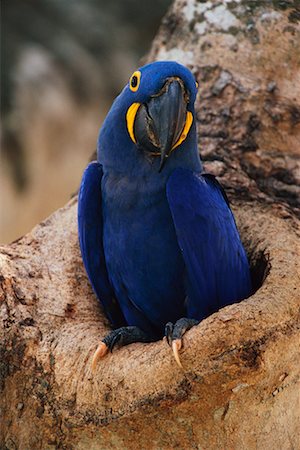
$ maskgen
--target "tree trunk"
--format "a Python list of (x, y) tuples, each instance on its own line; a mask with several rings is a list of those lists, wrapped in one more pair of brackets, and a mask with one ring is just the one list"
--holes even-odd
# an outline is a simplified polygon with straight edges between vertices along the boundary
[(299, 391), (296, 384), (299, 377), (299, 344), (298, 321), (299, 289), (299, 214), (300, 80), (300, 12), (295, 1), (209, 1), (177, 0), (164, 19), (147, 60), (175, 59), (191, 68), (199, 82), (197, 113), (200, 150), (206, 170), (217, 175), (229, 194), (243, 241), (249, 254), (256, 293), (251, 298), (222, 309), (205, 320), (186, 334), (181, 358), (185, 370), (179, 370), (165, 341), (148, 344), (134, 344), (113, 352), (100, 362), (94, 375), (90, 371), (91, 358), (99, 341), (109, 329), (85, 274), (78, 247), (76, 218), (77, 198), (73, 198), (69, 203), (18, 241), (1, 248), (1, 347), (0, 351), (1, 421), (1, 448), (14, 449), (169, 449), (294, 449), (298, 447)]

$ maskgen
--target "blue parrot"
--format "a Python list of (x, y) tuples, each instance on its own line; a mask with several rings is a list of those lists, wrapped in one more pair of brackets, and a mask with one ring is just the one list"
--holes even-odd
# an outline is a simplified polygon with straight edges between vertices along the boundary
[(135, 342), (150, 342), (160, 339), (165, 335), (179, 365), (179, 351), (182, 345), (182, 336), (189, 329), (220, 308), (251, 296), (251, 281), (248, 261), (224, 190), (212, 175), (203, 173), (198, 152), (194, 104), (197, 92), (197, 84), (191, 72), (185, 67), (175, 62), (160, 61), (146, 65), (134, 72), (125, 88), (115, 100), (100, 130), (97, 148), (97, 161), (90, 163), (84, 173), (79, 193), (78, 214), (79, 241), (84, 265), (93, 289), (114, 329), (100, 343), (93, 359), (93, 368), (97, 361), (116, 345), (120, 346)]

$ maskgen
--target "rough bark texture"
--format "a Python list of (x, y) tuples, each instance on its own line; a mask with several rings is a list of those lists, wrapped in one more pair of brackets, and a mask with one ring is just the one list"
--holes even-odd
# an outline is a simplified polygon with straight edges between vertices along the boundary
[(200, 147), (206, 169), (218, 175), (230, 195), (240, 231), (251, 261), (254, 282), (257, 290), (251, 298), (220, 310), (187, 333), (182, 359), (185, 371), (178, 368), (166, 343), (135, 344), (114, 352), (101, 361), (94, 376), (90, 371), (91, 358), (99, 340), (109, 328), (86, 278), (78, 248), (76, 222), (76, 198), (20, 240), (1, 249), (1, 405), (1, 446), (10, 449), (46, 449), (55, 448), (78, 449), (152, 448), (245, 449), (299, 449), (299, 391), (296, 384), (299, 379), (299, 227), (297, 201), (299, 189), (300, 52), (299, 12), (295, 1), (236, 1), (210, 2), (176, 1), (163, 22), (148, 59), (175, 59), (190, 66), (201, 84), (197, 107)]

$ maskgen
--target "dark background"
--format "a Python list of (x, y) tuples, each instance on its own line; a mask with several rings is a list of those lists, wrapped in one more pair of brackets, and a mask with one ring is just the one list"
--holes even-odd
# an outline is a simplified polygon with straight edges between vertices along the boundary
[(95, 147), (99, 127), (113, 99), (122, 88), (133, 71), (140, 65), (142, 57), (147, 51), (171, 0), (153, 0), (149, 2), (134, 0), (116, 0), (111, 2), (100, 0), (3, 0), (1, 4), (1, 147), (0, 191), (1, 209), (0, 242), (8, 242), (20, 236), (58, 207), (63, 205), (79, 185), (82, 172)]

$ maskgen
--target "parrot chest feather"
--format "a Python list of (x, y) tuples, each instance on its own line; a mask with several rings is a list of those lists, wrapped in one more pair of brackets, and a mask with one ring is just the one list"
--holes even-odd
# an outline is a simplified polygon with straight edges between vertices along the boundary
[(165, 186), (148, 180), (132, 180), (111, 175), (104, 175), (102, 184), (103, 206), (103, 239), (104, 249), (109, 278), (117, 296), (131, 301), (139, 308), (147, 313), (155, 322), (163, 327), (171, 309), (176, 320), (183, 312), (183, 306), (185, 295), (184, 279), (185, 275), (183, 258), (178, 244), (174, 227), (165, 192)]

